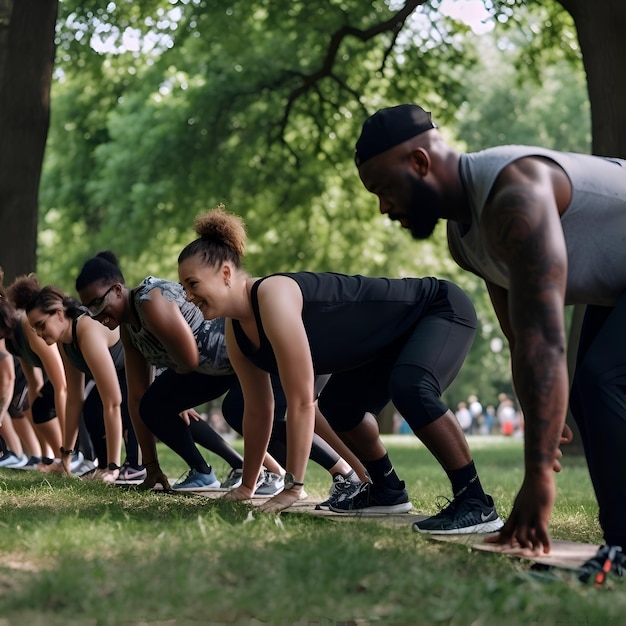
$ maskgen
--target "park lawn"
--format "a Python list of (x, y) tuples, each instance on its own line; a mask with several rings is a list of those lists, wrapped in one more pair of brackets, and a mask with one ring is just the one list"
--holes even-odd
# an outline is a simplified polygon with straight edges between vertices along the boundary
[[(619, 583), (605, 590), (583, 587), (569, 574), (551, 583), (532, 576), (528, 564), (505, 556), (469, 551), (464, 547), (434, 542), (407, 527), (360, 520), (340, 522), (300, 513), (249, 516), (249, 506), (195, 496), (142, 493), (82, 480), (15, 470), (0, 470), (0, 624), (103, 624), (334, 624), (351, 620), (358, 624), (556, 624), (621, 624), (626, 614), (625, 586)], [(559, 494), (552, 525), (553, 537), (601, 543), (601, 536), (596, 520), (597, 509), (583, 459), (566, 458), (558, 482)], [(415, 509), (428, 514), (437, 512), (436, 497), (450, 495), (446, 477), (427, 451), (411, 436), (389, 438), (388, 447), (398, 473), (406, 481)], [(508, 512), (522, 477), (522, 442), (495, 438), (470, 438), (482, 482), (495, 499), (502, 517)], [(328, 474), (310, 463), (305, 488), (312, 498), (323, 498), (330, 484)], [(163, 468), (174, 477), (184, 472), (184, 463), (166, 448), (160, 448)], [(209, 455), (222, 479), (228, 471), (221, 460)]]

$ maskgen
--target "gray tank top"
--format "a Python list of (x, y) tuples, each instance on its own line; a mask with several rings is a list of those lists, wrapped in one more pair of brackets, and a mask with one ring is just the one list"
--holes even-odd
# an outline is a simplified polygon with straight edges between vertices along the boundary
[(148, 362), (158, 368), (176, 368), (176, 364), (160, 341), (145, 328), (142, 313), (142, 305), (151, 299), (150, 292), (157, 287), (166, 299), (175, 303), (179, 306), (181, 313), (191, 328), (198, 346), (200, 364), (195, 371), (209, 375), (229, 375), (234, 373), (227, 354), (224, 332), (225, 326), (224, 318), (205, 320), (200, 310), (186, 299), (184, 290), (180, 284), (149, 276), (132, 290), (131, 302), (142, 326), (137, 330), (131, 325), (126, 325), (132, 343)]
[(612, 307), (626, 289), (626, 160), (560, 152), (530, 146), (501, 146), (474, 153), (461, 155), (459, 170), (470, 204), (472, 223), (468, 231), (458, 222), (448, 221), (448, 238), (461, 258), (479, 275), (488, 281), (508, 289), (509, 279), (507, 268), (488, 253), (482, 241), (479, 227), (480, 217), (496, 179), (506, 166), (523, 157), (536, 156), (548, 158), (560, 166), (569, 177), (573, 193), (571, 202), (561, 219), (568, 255), (568, 275), (566, 293), (566, 304), (591, 304)]

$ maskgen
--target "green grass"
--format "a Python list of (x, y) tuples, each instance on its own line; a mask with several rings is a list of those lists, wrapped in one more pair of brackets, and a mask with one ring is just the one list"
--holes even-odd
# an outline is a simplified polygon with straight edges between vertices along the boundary
[[(502, 556), (468, 551), (464, 547), (434, 542), (407, 527), (363, 521), (337, 522), (304, 514), (256, 515), (247, 523), (249, 506), (194, 496), (140, 493), (86, 481), (12, 470), (0, 470), (0, 624), (250, 624), (333, 624), (350, 621), (357, 624), (533, 624), (556, 625), (621, 624), (626, 614), (625, 586), (617, 584), (616, 590), (585, 588), (569, 576), (552, 583), (540, 582), (528, 572), (528, 564)], [(601, 543), (595, 501), (583, 459), (564, 459), (565, 472), (558, 476), (559, 495), (551, 526), (554, 537)], [(470, 440), (484, 486), (494, 497), (502, 516), (508, 512), (522, 478), (520, 441)], [(438, 466), (422, 446), (401, 444), (396, 438), (389, 442), (390, 454), (418, 512), (435, 513), (437, 495), (450, 495), (447, 480)], [(311, 463), (305, 488), (311, 497), (323, 497), (329, 486), (329, 476)], [(171, 477), (186, 470), (180, 459), (162, 447), (162, 465)], [(210, 458), (222, 478), (227, 472), (221, 460)]]

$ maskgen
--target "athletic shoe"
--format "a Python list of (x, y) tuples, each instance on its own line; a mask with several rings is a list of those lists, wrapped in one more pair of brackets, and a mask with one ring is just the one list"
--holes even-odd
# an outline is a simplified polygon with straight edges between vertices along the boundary
[(183, 479), (183, 476), (171, 487), (175, 491), (200, 491), (220, 488), (220, 482), (216, 477), (212, 469), (209, 474), (201, 473), (194, 469), (190, 469)]
[(316, 505), (315, 510), (330, 510), (331, 505), (337, 504), (347, 498), (351, 498), (360, 490), (362, 483), (358, 480), (352, 480), (348, 477), (354, 474), (355, 476), (353, 469), (347, 478), (342, 475), (343, 474), (338, 473), (333, 476), (333, 482), (330, 490), (328, 499)]
[(242, 468), (232, 468), (229, 473), (225, 481), (221, 482), (221, 488), (226, 489), (232, 489), (236, 488), (240, 486), (242, 482)]
[(131, 466), (129, 462), (126, 461), (120, 468), (118, 477), (115, 484), (139, 484), (145, 480), (147, 476), (147, 471), (144, 467), (139, 469)]
[(451, 501), (445, 498), (449, 504), (437, 514), (424, 520), (414, 523), (413, 528), (416, 532), (436, 534), (455, 534), (488, 533), (500, 530), (504, 525), (497, 513), (492, 497), (486, 494), (487, 504), (480, 499), (464, 496), (458, 497)]
[(262, 470), (257, 481), (257, 486), (254, 493), (255, 496), (272, 496), (281, 492), (284, 487), (284, 477), (279, 474), (274, 473), (267, 470)]
[(70, 463), (70, 471), (73, 473), (75, 469), (81, 465), (85, 459), (84, 454), (80, 451), (75, 451), (72, 455)]
[(31, 456), (28, 460), (26, 464), (18, 468), (18, 469), (27, 470), (36, 470), (38, 465), (38, 464), (42, 462), (42, 458), (38, 456)]
[(599, 548), (595, 556), (584, 563), (578, 571), (578, 578), (582, 583), (593, 582), (595, 587), (601, 587), (604, 583), (609, 572), (619, 577), (623, 577), (626, 570), (626, 556), (623, 552), (622, 547), (613, 545), (604, 545)]
[(7, 468), (20, 468), (24, 466), (28, 463), (29, 458), (24, 454), (19, 456), (9, 450), (7, 453), (3, 455), (0, 459), (0, 467)]
[(98, 465), (97, 459), (94, 460), (84, 459), (82, 463), (72, 471), (72, 475), (79, 477), (86, 478), (97, 469)]
[(330, 505), (330, 510), (339, 513), (355, 515), (407, 513), (412, 507), (404, 482), (400, 481), (401, 489), (392, 489), (376, 486), (371, 483), (362, 483), (359, 488), (353, 496), (334, 503)]

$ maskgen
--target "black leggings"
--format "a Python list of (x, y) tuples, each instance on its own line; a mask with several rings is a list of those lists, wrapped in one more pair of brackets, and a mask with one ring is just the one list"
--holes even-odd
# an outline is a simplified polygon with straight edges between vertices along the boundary
[(220, 397), (227, 392), (236, 379), (235, 375), (219, 376), (212, 376), (195, 372), (180, 374), (168, 369), (157, 376), (141, 399), (139, 411), (141, 419), (155, 436), (185, 460), (189, 467), (203, 473), (209, 473), (211, 469), (196, 446), (197, 443), (224, 459), (233, 468), (242, 468), (243, 459), (207, 422), (191, 420), (190, 427), (178, 416), (181, 411), (195, 407)]
[(588, 306), (584, 317), (577, 356), (577, 361), (570, 394), (570, 407), (579, 429), (591, 478), (599, 506), (599, 520), (607, 543), (620, 545), (626, 549), (626, 531), (623, 526), (626, 509), (626, 298), (625, 293), (614, 308)]
[[(285, 467), (287, 452), (287, 437), (285, 416), (287, 408), (286, 399), (277, 375), (271, 377), (275, 403), (274, 418), (268, 451), (281, 466)], [(228, 425), (241, 435), (242, 431), (243, 410), (244, 406), (242, 390), (237, 379), (230, 389), (222, 405), (222, 412)], [(325, 469), (330, 470), (341, 458), (335, 450), (322, 438), (314, 434), (310, 456), (310, 459)]]
[(40, 391), (40, 395), (34, 400), (31, 408), (33, 421), (36, 424), (42, 424), (52, 420), (57, 417), (55, 406), (54, 388), (52, 384), (49, 380), (46, 380)]
[(440, 397), (459, 372), (474, 339), (477, 323), (474, 307), (466, 294), (454, 284), (443, 281), (438, 296), (425, 316), (399, 341), (390, 346), (386, 353), (357, 369), (333, 374), (319, 396), (319, 408), (336, 432), (349, 431), (358, 425), (367, 411), (377, 415), (390, 400), (414, 431), (421, 429), (445, 414), (448, 409)]
[[(83, 409), (84, 422), (93, 446), (95, 456), (98, 460), (99, 467), (106, 467), (108, 462), (107, 456), (106, 435), (104, 420), (104, 410), (101, 397), (95, 384), (85, 399)], [(126, 459), (132, 467), (137, 468), (141, 466), (139, 447), (128, 410), (127, 396), (128, 398), (125, 370), (117, 371), (122, 397), (121, 411), (123, 435), (126, 453)], [(79, 440), (82, 438), (79, 433)]]

